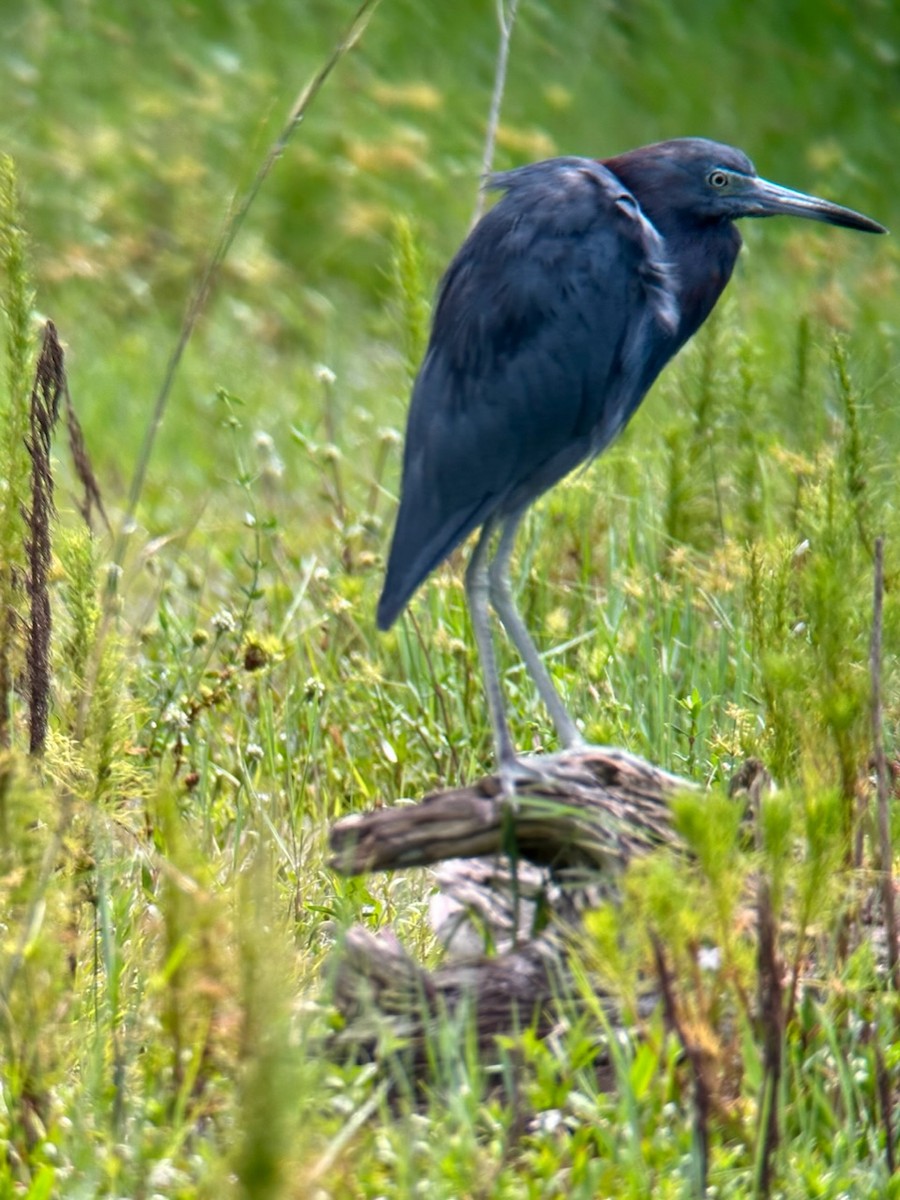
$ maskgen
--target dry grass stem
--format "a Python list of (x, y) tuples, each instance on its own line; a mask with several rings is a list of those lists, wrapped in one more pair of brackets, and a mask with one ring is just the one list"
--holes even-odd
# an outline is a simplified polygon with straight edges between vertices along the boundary
[(49, 715), (51, 682), (50, 652), (52, 621), (48, 581), (52, 557), (51, 523), (54, 513), (54, 484), (50, 457), (52, 433), (58, 418), (60, 398), (65, 388), (65, 370), (63, 353), (54, 324), (49, 320), (45, 325), (42, 347), (38, 359), (30, 403), (30, 431), (26, 444), (31, 460), (31, 506), (25, 517), (27, 526), (26, 551), (28, 566), (27, 588), (30, 600), (30, 615), (26, 663), (27, 667), (29, 702), (29, 741), (31, 754), (41, 754), (45, 745)]
[[(485, 181), (492, 171), (497, 132), (505, 87), (511, 38), (516, 19), (519, 0), (496, 0), (497, 16), (500, 36), (493, 89), (487, 124), (482, 164), (481, 181)], [(477, 223), (484, 211), (485, 199), (484, 187), (479, 186), (472, 221), (472, 227)]]

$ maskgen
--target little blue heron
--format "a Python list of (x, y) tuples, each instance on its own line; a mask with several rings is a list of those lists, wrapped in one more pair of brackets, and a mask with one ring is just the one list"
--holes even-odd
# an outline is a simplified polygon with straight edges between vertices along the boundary
[[(440, 284), (427, 352), (413, 389), (406, 434), (400, 504), (377, 618), (380, 629), (389, 628), (421, 583), (473, 530), (482, 529), (466, 572), (467, 597), (484, 676), (499, 766), (506, 776), (518, 764), (505, 713), (490, 631), (488, 605), (492, 606), (524, 661), (566, 749), (583, 743), (516, 608), (507, 572), (517, 528), (528, 506), (579, 464), (599, 454), (624, 428), (660, 371), (708, 317), (731, 275), (741, 244), (735, 218), (792, 215), (873, 233), (886, 232), (880, 224), (850, 209), (764, 181), (742, 151), (704, 139), (683, 138), (650, 145), (601, 161), (577, 157), (559, 157), (492, 176), (489, 186), (505, 193), (469, 234)], [(492, 560), (489, 546), (499, 530), (499, 540)]]

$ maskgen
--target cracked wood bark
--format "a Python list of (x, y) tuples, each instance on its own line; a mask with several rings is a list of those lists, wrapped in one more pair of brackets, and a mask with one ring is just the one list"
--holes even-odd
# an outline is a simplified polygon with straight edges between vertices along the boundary
[(679, 792), (696, 790), (696, 786), (619, 749), (585, 747), (525, 762), (536, 769), (536, 778), (516, 781), (514, 797), (504, 796), (498, 776), (488, 776), (473, 784), (430, 795), (417, 805), (400, 805), (345, 817), (332, 828), (330, 841), (335, 869), (345, 874), (434, 864), (449, 858), (495, 856), (513, 846), (520, 857), (557, 871), (622, 869), (632, 857), (677, 840), (672, 828), (670, 801)]
[[(581, 908), (608, 894), (630, 859), (660, 846), (678, 846), (669, 808), (673, 796), (696, 787), (622, 750), (599, 747), (586, 747), (528, 761), (536, 774), (517, 780), (512, 797), (504, 793), (498, 776), (488, 776), (472, 784), (427, 796), (421, 804), (402, 804), (344, 818), (331, 829), (332, 866), (343, 874), (445, 863), (438, 877), (443, 892), (490, 927), (490, 941), (510, 947), (494, 957), (476, 956), (445, 963), (430, 973), (413, 962), (391, 932), (374, 935), (359, 926), (348, 931), (334, 976), (334, 1000), (346, 1023), (334, 1040), (335, 1047), (367, 1056), (375, 1053), (382, 1034), (403, 1038), (418, 1071), (423, 1064), (428, 1032), (443, 1014), (455, 1015), (463, 1004), (473, 1011), (480, 1047), (492, 1045), (496, 1037), (533, 1023), (546, 1034), (554, 1023), (556, 1002), (570, 991), (566, 966), (567, 948)], [(543, 878), (553, 919), (545, 929), (524, 929), (517, 910), (524, 904), (536, 923)]]

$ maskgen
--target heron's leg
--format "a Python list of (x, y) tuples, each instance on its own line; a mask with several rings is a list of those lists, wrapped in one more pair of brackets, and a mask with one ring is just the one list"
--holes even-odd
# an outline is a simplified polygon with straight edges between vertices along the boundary
[(584, 745), (583, 739), (560, 697), (516, 606), (510, 582), (509, 567), (516, 534), (525, 510), (523, 508), (509, 516), (504, 524), (496, 553), (490, 565), (488, 573), (490, 600), (506, 631), (516, 647), (549, 713), (564, 747), (568, 749)]
[(490, 629), (489, 602), (490, 585), (488, 570), (488, 549), (496, 524), (492, 518), (484, 525), (466, 570), (465, 585), (474, 633), (481, 663), (499, 767), (501, 771), (508, 770), (517, 763), (516, 755), (505, 713), (500, 681)]

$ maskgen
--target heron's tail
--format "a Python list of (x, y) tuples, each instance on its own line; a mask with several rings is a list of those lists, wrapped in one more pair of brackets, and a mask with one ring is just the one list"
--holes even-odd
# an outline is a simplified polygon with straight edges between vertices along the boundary
[(378, 603), (376, 617), (378, 628), (384, 631), (390, 628), (423, 581), (471, 532), (483, 523), (490, 500), (486, 498), (475, 506), (440, 522), (428, 520), (428, 513), (406, 501), (401, 502), (388, 561), (384, 586)]

